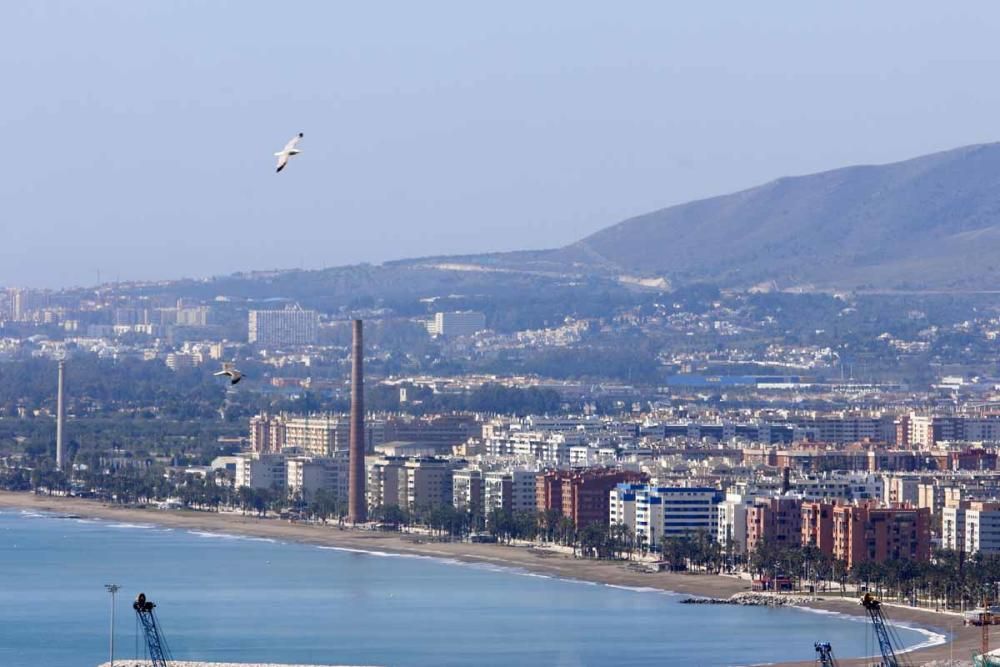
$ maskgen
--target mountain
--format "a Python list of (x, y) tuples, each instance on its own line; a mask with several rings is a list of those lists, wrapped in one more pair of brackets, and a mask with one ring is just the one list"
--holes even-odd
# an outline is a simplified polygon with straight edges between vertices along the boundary
[(626, 220), (559, 250), (498, 255), (468, 261), (522, 269), (664, 277), (674, 284), (707, 281), (730, 287), (750, 287), (764, 282), (783, 287), (955, 290), (1000, 289), (1000, 143), (960, 148), (887, 165), (849, 167), (805, 176), (783, 178), (745, 191), (682, 204)]

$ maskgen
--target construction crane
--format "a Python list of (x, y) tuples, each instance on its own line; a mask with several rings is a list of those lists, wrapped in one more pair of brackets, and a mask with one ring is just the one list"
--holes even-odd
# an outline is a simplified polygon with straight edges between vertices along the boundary
[(151, 601), (147, 599), (144, 593), (140, 593), (133, 604), (133, 608), (136, 612), (138, 620), (143, 630), (147, 651), (153, 667), (168, 667), (169, 650), (161, 634), (158, 622), (154, 612), (156, 605)]
[(861, 600), (861, 604), (865, 607), (871, 619), (878, 642), (883, 661), (882, 667), (902, 667), (902, 663), (896, 655), (894, 650), (889, 628), (881, 609), (881, 602), (869, 593), (866, 593)]
[(833, 653), (831, 644), (828, 642), (816, 642), (814, 646), (817, 653), (817, 664), (823, 667), (837, 667), (837, 663)]

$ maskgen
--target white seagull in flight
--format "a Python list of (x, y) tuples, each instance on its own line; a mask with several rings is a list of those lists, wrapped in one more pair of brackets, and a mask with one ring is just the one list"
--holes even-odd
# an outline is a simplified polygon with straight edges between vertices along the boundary
[(281, 171), (286, 165), (290, 157), (302, 152), (295, 147), (303, 137), (304, 135), (301, 131), (297, 136), (293, 137), (285, 146), (281, 151), (273, 154), (278, 158), (276, 173)]
[(239, 383), (243, 376), (243, 373), (236, 369), (234, 363), (223, 363), (221, 371), (214, 373), (215, 376), (225, 376), (229, 378), (232, 386)]

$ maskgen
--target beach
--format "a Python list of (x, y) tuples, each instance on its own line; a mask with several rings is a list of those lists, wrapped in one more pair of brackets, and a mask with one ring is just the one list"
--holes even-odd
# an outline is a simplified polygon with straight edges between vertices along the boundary
[[(26, 493), (0, 492), (0, 507), (66, 514), (124, 522), (153, 524), (188, 530), (257, 537), (368, 552), (396, 553), (515, 568), (559, 578), (574, 579), (619, 586), (657, 589), (695, 596), (724, 597), (749, 590), (749, 582), (731, 577), (714, 575), (641, 572), (620, 561), (602, 561), (574, 558), (567, 554), (533, 548), (459, 542), (436, 542), (426, 536), (345, 529), (336, 526), (295, 523), (273, 519), (263, 519), (237, 514), (121, 507), (83, 499), (42, 496)], [(955, 615), (886, 604), (885, 611), (891, 621), (932, 629), (942, 634), (952, 635), (951, 642), (919, 649), (906, 655), (913, 664), (946, 664), (952, 655), (963, 664), (968, 664), (972, 652), (979, 649), (980, 628), (962, 626), (961, 618)], [(828, 597), (801, 605), (816, 611), (860, 615), (864, 612), (855, 598)], [(868, 660), (839, 660), (842, 665), (865, 665)], [(787, 665), (813, 665), (812, 661)]]

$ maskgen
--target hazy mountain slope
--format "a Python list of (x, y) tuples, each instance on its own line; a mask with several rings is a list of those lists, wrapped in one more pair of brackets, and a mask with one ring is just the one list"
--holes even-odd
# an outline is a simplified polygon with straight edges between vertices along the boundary
[(888, 165), (851, 167), (800, 177), (784, 178), (742, 192), (679, 205), (621, 222), (567, 247), (531, 259), (565, 267), (588, 265), (603, 271), (664, 276), (678, 283), (705, 280), (745, 287), (763, 281), (775, 281), (782, 286), (801, 285), (894, 288), (1000, 288), (1000, 143), (961, 148)]

